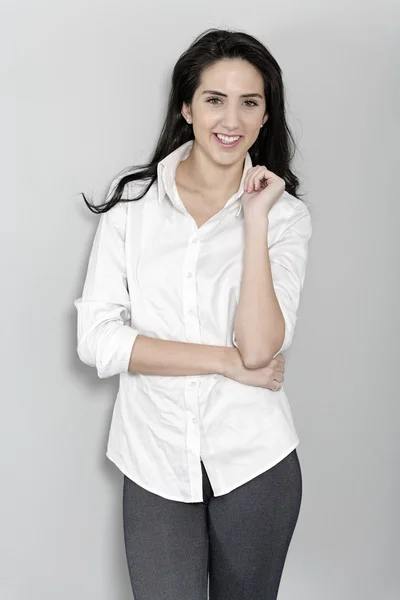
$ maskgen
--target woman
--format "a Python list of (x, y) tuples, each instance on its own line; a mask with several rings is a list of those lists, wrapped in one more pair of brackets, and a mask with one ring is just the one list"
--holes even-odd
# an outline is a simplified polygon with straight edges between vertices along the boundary
[(78, 312), (78, 354), (83, 362), (96, 368), (99, 377), (121, 376), (113, 414), (106, 456), (124, 473), (123, 518), (127, 562), (135, 600), (206, 600), (208, 587), (210, 600), (275, 600), (287, 553), (300, 508), (303, 481), (296, 449), (299, 442), (283, 387), (284, 359), (281, 353), (291, 345), (305, 271), (311, 227), (309, 211), (297, 195), (298, 180), (289, 168), (292, 138), (285, 120), (284, 93), (280, 68), (265, 46), (245, 33), (213, 29), (199, 36), (175, 64), (166, 119), (151, 163), (123, 171), (112, 182), (106, 202), (98, 208), (85, 201), (91, 210), (101, 214), (89, 261), (82, 297), (74, 302)]

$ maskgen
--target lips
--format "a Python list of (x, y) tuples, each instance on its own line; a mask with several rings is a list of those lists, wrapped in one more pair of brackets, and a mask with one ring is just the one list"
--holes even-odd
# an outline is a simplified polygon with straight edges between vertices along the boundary
[(225, 143), (221, 140), (218, 138), (217, 133), (214, 133), (214, 135), (215, 139), (220, 146), (226, 148), (232, 148), (238, 145), (240, 142), (242, 138), (242, 136), (241, 136), (235, 141), (231, 143)]

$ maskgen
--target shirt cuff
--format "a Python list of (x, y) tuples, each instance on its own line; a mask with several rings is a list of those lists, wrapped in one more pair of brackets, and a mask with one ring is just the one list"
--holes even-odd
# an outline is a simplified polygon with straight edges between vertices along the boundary
[(108, 341), (104, 340), (106, 345), (103, 349), (103, 353), (96, 366), (99, 378), (107, 378), (119, 374), (128, 372), (131, 353), (133, 345), (139, 333), (138, 331), (127, 325), (121, 325), (118, 329), (113, 332), (112, 336)]

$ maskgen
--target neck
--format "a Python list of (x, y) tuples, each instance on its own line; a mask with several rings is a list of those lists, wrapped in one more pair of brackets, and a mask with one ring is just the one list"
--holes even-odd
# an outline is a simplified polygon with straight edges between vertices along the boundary
[(211, 160), (202, 150), (198, 148), (195, 141), (188, 157), (178, 165), (180, 173), (184, 178), (187, 183), (194, 191), (207, 196), (224, 198), (232, 195), (238, 190), (243, 173), (244, 163), (244, 159), (229, 165), (221, 165)]

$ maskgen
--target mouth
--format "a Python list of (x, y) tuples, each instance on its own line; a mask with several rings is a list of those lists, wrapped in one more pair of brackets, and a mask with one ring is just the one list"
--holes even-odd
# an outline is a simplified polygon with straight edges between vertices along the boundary
[[(243, 136), (239, 136), (239, 138), (231, 142), (227, 142), (222, 140), (218, 137), (216, 133), (212, 133), (216, 141), (219, 145), (220, 146), (226, 148), (233, 148), (237, 146), (240, 142), (242, 140)], [(235, 138), (238, 136), (230, 136)], [(225, 136), (228, 138), (229, 140), (229, 136)]]

